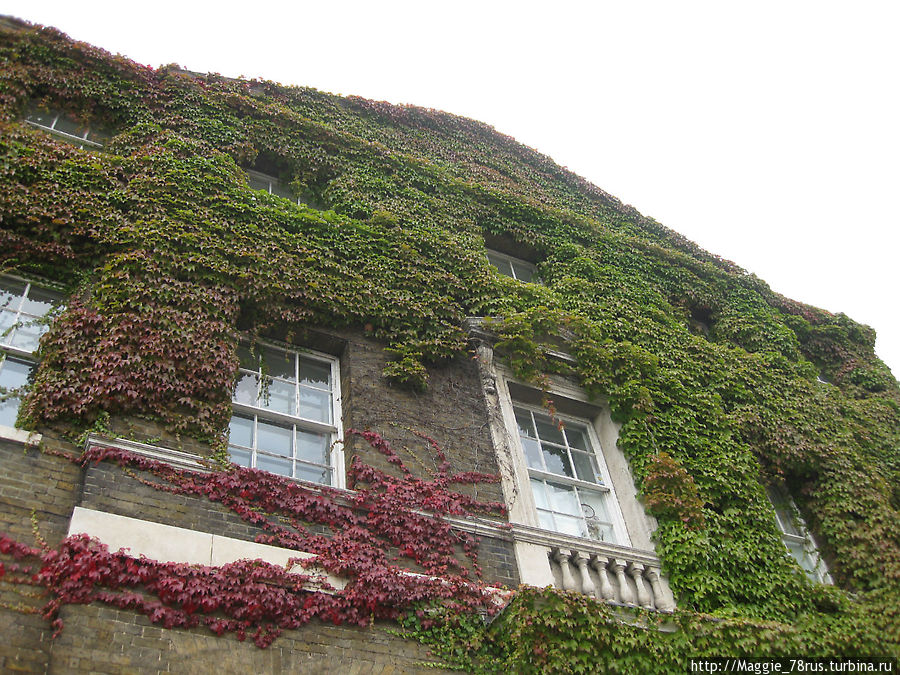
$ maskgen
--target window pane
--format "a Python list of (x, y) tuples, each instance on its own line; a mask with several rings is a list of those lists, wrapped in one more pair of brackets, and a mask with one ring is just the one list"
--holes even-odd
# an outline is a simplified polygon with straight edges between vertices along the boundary
[(567, 427), (565, 430), (565, 434), (570, 447), (585, 451), (590, 451), (590, 447), (588, 444), (584, 431), (580, 429), (571, 427)]
[(104, 132), (94, 129), (89, 130), (87, 138), (101, 145), (109, 138), (108, 134)]
[(15, 426), (16, 421), (18, 414), (18, 410), (21, 400), (16, 396), (2, 394), (0, 397), (0, 425), (11, 427)]
[(331, 480), (330, 478), (331, 470), (318, 467), (312, 467), (298, 462), (296, 466), (296, 478), (322, 484), (330, 484)]
[(274, 179), (271, 183), (271, 193), (278, 196), (286, 198), (293, 201), (295, 200), (294, 196), (289, 187), (280, 181)]
[(564, 445), (565, 443), (563, 435), (557, 426), (547, 420), (536, 417), (536, 420), (538, 436), (543, 441), (548, 441), (560, 445)]
[(268, 179), (264, 179), (248, 173), (248, 184), (250, 189), (255, 190), (263, 190), (268, 192), (270, 183)]
[(236, 402), (254, 406), (258, 405), (257, 397), (258, 391), (257, 376), (244, 373), (240, 373), (233, 399)]
[(592, 539), (604, 541), (615, 541), (611, 519), (607, 507), (607, 495), (587, 490), (579, 489), (579, 497), (582, 501), (582, 508), (587, 521), (588, 536)]
[(52, 127), (54, 121), (56, 117), (56, 114), (47, 110), (39, 109), (33, 109), (26, 118), (28, 121), (47, 127)]
[(571, 455), (575, 466), (577, 477), (581, 480), (596, 483), (603, 483), (602, 479), (599, 474), (596, 464), (595, 457), (589, 454), (572, 450)]
[(54, 129), (65, 133), (81, 137), (85, 134), (86, 128), (72, 119), (64, 115), (60, 115), (55, 125)]
[(232, 417), (229, 427), (229, 443), (233, 445), (240, 445), (248, 448), (252, 448), (253, 424), (253, 420), (242, 416), (236, 415)]
[(266, 374), (274, 378), (279, 378), (292, 381), (296, 380), (295, 363), (295, 357), (293, 353), (287, 353), (281, 350), (269, 348), (263, 348), (262, 353), (262, 358)]
[(229, 459), (231, 462), (240, 466), (249, 468), (251, 465), (251, 453), (247, 450), (233, 447), (229, 447)]
[(310, 360), (301, 358), (299, 363), (300, 375), (300, 383), (304, 385), (330, 390), (331, 386), (331, 369), (330, 364)]
[(16, 315), (14, 312), (6, 311), (0, 311), (0, 344), (10, 345), (14, 337), (16, 319)]
[(776, 505), (776, 513), (779, 525), (783, 533), (796, 536), (803, 536), (797, 526), (796, 519), (790, 506), (783, 502), (780, 504)]
[(554, 518), (556, 525), (556, 531), (566, 534), (579, 537), (586, 535), (583, 522), (580, 518), (565, 516), (554, 514)]
[(550, 513), (542, 511), (538, 511), (538, 514), (540, 525), (542, 528), (550, 530), (556, 530), (556, 526), (553, 519), (552, 515)]
[(297, 458), (311, 462), (322, 464), (328, 464), (329, 436), (325, 434), (321, 434), (298, 430), (297, 433)]
[(541, 458), (540, 446), (537, 440), (525, 437), (520, 437), (520, 439), (525, 455), (528, 466), (535, 469), (544, 470), (544, 467)]
[(20, 323), (14, 330), (9, 341), (10, 345), (26, 351), (36, 351), (39, 345), (40, 338), (49, 328), (47, 325), (38, 323), (33, 319), (24, 316), (20, 316)]
[(290, 477), (292, 476), (292, 463), (291, 459), (284, 459), (276, 457), (272, 457), (258, 452), (257, 457), (257, 468), (268, 472)]
[(263, 379), (260, 406), (265, 408), (292, 415), (296, 414), (296, 402), (295, 400), (296, 388), (293, 383), (280, 380), (275, 380), (268, 377)]
[(551, 504), (554, 511), (569, 514), (576, 516), (581, 516), (581, 511), (576, 494), (573, 488), (566, 486), (549, 483), (547, 484), (551, 499)]
[(596, 518), (604, 522), (612, 522), (607, 507), (607, 495), (589, 490), (579, 489), (579, 497), (582, 501), (585, 516), (589, 518)]
[(11, 280), (5, 279), (0, 279), (0, 308), (8, 308), (17, 311), (23, 294), (25, 290), (25, 284)]
[(0, 364), (0, 386), (8, 391), (14, 389), (24, 386), (31, 371), (33, 364), (25, 361), (7, 357)]
[(532, 281), (533, 274), (532, 267), (518, 263), (513, 263), (513, 269), (516, 278), (522, 281), (528, 282)]
[(537, 508), (542, 509), (549, 509), (550, 507), (549, 501), (546, 492), (545, 482), (532, 479), (531, 482), (531, 486)]
[(25, 385), (32, 366), (27, 362), (6, 358), (0, 365), (0, 424), (11, 427), (15, 426), (18, 410), (21, 400), (18, 396), (8, 394), (8, 393)]
[(489, 257), (490, 263), (495, 266), (500, 274), (511, 277), (513, 276), (512, 268), (509, 262), (504, 259), (494, 257), (492, 261)]
[(293, 434), (292, 427), (259, 420), (257, 426), (257, 449), (287, 457), (292, 457), (292, 438)]
[(239, 359), (241, 368), (257, 372), (260, 370), (259, 360), (258, 356), (252, 353), (251, 350), (243, 346), (239, 346), (237, 352)]
[(570, 464), (568, 456), (565, 449), (546, 444), (542, 444), (543, 456), (548, 472), (570, 477), (574, 477), (574, 473)]
[(300, 387), (300, 417), (316, 421), (327, 423), (331, 423), (331, 397), (329, 393), (304, 387)]
[(29, 294), (22, 306), (22, 311), (37, 317), (44, 316), (51, 311), (55, 303), (59, 300), (59, 296), (55, 293), (31, 286)]
[(803, 543), (795, 542), (785, 542), (789, 551), (801, 568), (808, 572), (812, 572), (815, 567), (810, 557), (805, 550), (805, 547)]
[(587, 531), (586, 536), (597, 541), (604, 541), (613, 543), (617, 543), (614, 534), (611, 524), (600, 521), (592, 520), (588, 520), (586, 523)]
[(534, 430), (530, 414), (525, 411), (517, 409), (515, 415), (520, 435), (525, 435), (533, 438), (537, 438), (536, 434)]

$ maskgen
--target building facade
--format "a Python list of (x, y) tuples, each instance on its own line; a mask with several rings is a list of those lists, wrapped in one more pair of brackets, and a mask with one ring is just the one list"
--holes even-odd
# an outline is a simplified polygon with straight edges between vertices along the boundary
[(432, 111), (165, 68), (153, 71), (46, 29), (3, 20), (0, 334), (0, 531), (1, 667), (29, 672), (310, 671), (346, 665), (353, 672), (417, 672), (431, 662), (470, 670), (676, 672), (697, 656), (894, 656), (900, 652), (900, 480), (900, 388), (873, 351), (874, 334), (865, 326), (779, 296), (731, 262), (721, 260), (485, 125)]

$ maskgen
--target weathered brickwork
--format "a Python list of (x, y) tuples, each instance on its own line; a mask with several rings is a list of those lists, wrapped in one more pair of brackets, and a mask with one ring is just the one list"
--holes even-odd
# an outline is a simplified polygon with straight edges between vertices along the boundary
[(378, 625), (367, 628), (311, 624), (298, 631), (287, 631), (270, 647), (260, 650), (249, 640), (242, 642), (232, 635), (218, 637), (203, 629), (166, 629), (155, 626), (141, 615), (100, 606), (68, 606), (61, 613), (67, 627), (52, 644), (47, 672), (60, 675), (79, 672), (146, 675), (161, 673), (242, 673), (317, 673), (332, 672), (379, 675), (447, 672), (423, 666), (430, 658), (426, 649), (389, 633), (386, 626)]
[[(353, 335), (346, 335), (347, 345), (341, 360), (341, 368), (348, 386), (344, 388), (344, 427), (375, 430), (389, 440), (413, 472), (436, 468), (436, 463), (427, 442), (412, 432), (419, 432), (433, 438), (445, 453), (454, 469), (496, 474), (498, 470), (487, 425), (487, 416), (476, 365), (472, 359), (460, 357), (448, 364), (430, 369), (428, 389), (422, 393), (386, 386), (381, 374), (388, 357), (378, 344)], [(347, 459), (357, 453), (366, 463), (386, 469), (387, 463), (360, 439), (347, 438)], [(500, 484), (480, 484), (471, 488), (473, 494), (485, 501), (503, 501)]]
[[(32, 536), (31, 514), (33, 510), (42, 535), (52, 544), (58, 543), (65, 535), (70, 517), (81, 487), (81, 469), (65, 459), (41, 452), (36, 448), (23, 449), (22, 444), (0, 441), (0, 528), (5, 532), (24, 541), (30, 541)], [(45, 443), (48, 447), (58, 445), (48, 438)]]
[[(50, 641), (51, 628), (41, 616), (9, 609), (40, 608), (46, 599), (20, 595), (22, 588), (3, 583), (0, 593), (0, 672), (68, 673), (251, 672), (321, 672), (337, 668), (347, 673), (408, 673), (437, 671), (420, 665), (430, 657), (421, 646), (387, 633), (388, 625), (366, 628), (330, 626), (315, 622), (297, 631), (288, 631), (272, 646), (262, 651), (249, 641), (241, 643), (232, 635), (217, 637), (204, 628), (188, 630), (160, 628), (141, 615), (102, 606), (68, 606), (60, 613), (66, 625), (60, 637)], [(387, 437), (412, 471), (423, 476), (438, 466), (429, 444), (413, 432), (430, 435), (446, 453), (455, 471), (497, 472), (487, 428), (484, 402), (474, 364), (464, 357), (431, 370), (429, 391), (422, 393), (390, 388), (380, 374), (387, 358), (380, 345), (359, 335), (328, 336), (329, 351), (341, 359), (344, 428), (372, 429)], [(74, 506), (250, 541), (261, 532), (218, 503), (199, 497), (176, 495), (146, 485), (110, 462), (83, 468), (62, 457), (10, 441), (0, 443), (0, 530), (23, 542), (33, 543), (32, 512), (42, 537), (53, 547), (65, 537)], [(134, 418), (110, 419), (110, 434), (207, 456), (210, 446), (169, 434), (153, 422)], [(485, 580), (492, 585), (516, 586), (519, 580), (511, 543), (502, 535), (481, 538), (479, 553)], [(347, 462), (355, 454), (366, 463), (393, 470), (363, 439), (347, 438)], [(48, 430), (41, 443), (45, 450), (75, 456), (82, 448)], [(470, 490), (481, 500), (502, 501), (499, 485), (481, 485)], [(150, 474), (138, 473), (144, 479), (156, 481)]]
[[(0, 441), (0, 530), (20, 541), (33, 544), (32, 512), (40, 534), (53, 547), (65, 537), (72, 510), (77, 501), (81, 486), (81, 469), (65, 459), (46, 454), (35, 448), (24, 449), (20, 444)], [(46, 669), (51, 631), (49, 624), (38, 614), (24, 611), (36, 611), (46, 602), (41, 598), (28, 595), (32, 588), (1, 584), (0, 592), (0, 672), (7, 673), (25, 672), (43, 673)]]

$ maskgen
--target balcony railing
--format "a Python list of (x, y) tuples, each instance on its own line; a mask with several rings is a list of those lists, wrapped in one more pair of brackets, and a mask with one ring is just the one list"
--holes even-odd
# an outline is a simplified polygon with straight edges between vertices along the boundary
[(648, 561), (645, 555), (636, 556), (624, 554), (622, 550), (604, 552), (555, 547), (547, 551), (557, 588), (591, 595), (610, 603), (628, 606), (636, 606), (661, 611), (671, 611), (676, 607), (670, 593), (664, 583), (658, 563)]

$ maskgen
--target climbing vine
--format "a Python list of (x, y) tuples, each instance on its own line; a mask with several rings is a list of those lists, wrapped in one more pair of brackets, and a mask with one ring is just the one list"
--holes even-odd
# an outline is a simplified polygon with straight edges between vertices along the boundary
[[(315, 618), (333, 623), (367, 625), (377, 619), (394, 619), (423, 604), (448, 611), (494, 615), (502, 604), (480, 579), (476, 537), (452, 527), (443, 517), (504, 513), (503, 504), (482, 502), (453, 490), (450, 486), (498, 481), (498, 477), (474, 472), (453, 472), (441, 450), (427, 437), (439, 464), (432, 479), (415, 478), (386, 440), (373, 431), (349, 431), (360, 436), (401, 472), (396, 477), (355, 460), (347, 472), (356, 489), (350, 493), (325, 487), (311, 488), (272, 473), (238, 467), (205, 473), (184, 470), (117, 448), (92, 446), (75, 460), (85, 467), (101, 462), (114, 462), (136, 481), (165, 492), (206, 498), (225, 507), (261, 530), (255, 541), (312, 554), (292, 560), (287, 569), (258, 560), (243, 560), (217, 567), (134, 558), (125, 551), (110, 552), (105, 545), (82, 534), (67, 537), (56, 550), (41, 540), (33, 548), (0, 534), (0, 553), (13, 557), (13, 563), (0, 563), (0, 581), (45, 587), (50, 598), (40, 611), (58, 633), (64, 628), (58, 612), (64, 605), (96, 602), (137, 611), (167, 628), (205, 626), (216, 633), (235, 632), (242, 641), (249, 634), (260, 648), (268, 646), (285, 629), (295, 629)], [(341, 578), (347, 585), (336, 590), (311, 569)], [(416, 574), (394, 562), (390, 552), (411, 564)]]
[[(896, 614), (882, 610), (900, 603), (900, 390), (894, 377), (874, 353), (874, 331), (849, 319), (783, 297), (733, 263), (719, 259), (488, 126), (435, 111), (343, 98), (309, 89), (145, 68), (47, 29), (3, 27), (0, 43), (0, 261), (4, 269), (51, 280), (70, 291), (66, 309), (42, 341), (41, 359), (21, 422), (35, 428), (85, 429), (108, 416), (145, 416), (177, 432), (222, 445), (242, 332), (288, 338), (311, 326), (350, 327), (381, 343), (391, 357), (383, 375), (401, 387), (426, 388), (429, 371), (467, 350), (463, 318), (490, 315), (499, 352), (521, 377), (543, 384), (548, 373), (568, 376), (611, 408), (640, 493), (659, 522), (655, 544), (680, 607), (726, 619), (732, 633), (685, 626), (724, 648), (738, 631), (763, 636), (767, 620), (803, 627), (799, 635), (823, 652), (853, 629), (863, 644), (877, 645), (876, 635), (896, 636)], [(813, 530), (838, 584), (854, 597), (809, 583), (786, 555), (764, 489), (765, 482), (787, 488)], [(75, 149), (21, 121), (33, 104), (58, 109), (109, 134), (102, 152)], [(486, 243), (535, 260), (542, 284), (526, 284), (498, 275), (483, 256)], [(252, 167), (281, 179), (305, 204), (249, 189), (242, 169)], [(563, 599), (546, 605), (561, 613), (575, 611)], [(359, 468), (353, 480), (372, 478)], [(523, 600), (521, 612), (538, 611)]]

